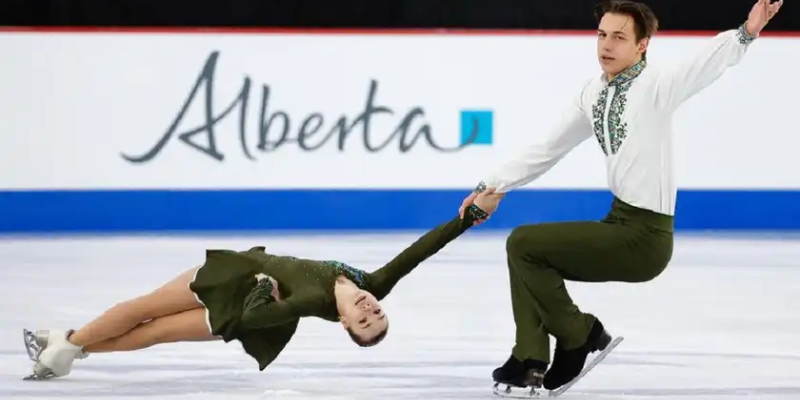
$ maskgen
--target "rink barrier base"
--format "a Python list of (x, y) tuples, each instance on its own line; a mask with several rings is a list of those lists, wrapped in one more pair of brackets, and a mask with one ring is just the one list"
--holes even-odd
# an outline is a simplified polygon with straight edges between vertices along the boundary
[[(237, 231), (242, 232), (298, 231), (390, 231), (430, 229), (454, 216), (467, 190), (75, 190), (41, 191), (0, 191), (0, 232), (36, 234), (49, 233), (144, 233)], [(777, 231), (800, 230), (800, 191), (682, 190), (678, 198), (676, 229), (680, 231), (714, 230), (749, 231)], [(613, 196), (606, 190), (517, 190), (506, 197), (497, 213), (479, 230), (508, 229), (521, 224), (575, 220), (595, 220), (603, 217), (608, 210)]]

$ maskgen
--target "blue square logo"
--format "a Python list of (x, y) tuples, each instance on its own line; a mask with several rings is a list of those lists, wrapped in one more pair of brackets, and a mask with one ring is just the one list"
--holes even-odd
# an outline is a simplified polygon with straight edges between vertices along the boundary
[(491, 145), (493, 141), (493, 112), (490, 110), (462, 110), (460, 118), (460, 127), (461, 135), (460, 142), (462, 146), (471, 145)]

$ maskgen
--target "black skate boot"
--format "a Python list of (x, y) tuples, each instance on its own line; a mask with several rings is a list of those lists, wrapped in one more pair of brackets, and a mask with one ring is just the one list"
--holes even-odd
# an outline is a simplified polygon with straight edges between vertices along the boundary
[[(496, 393), (500, 394), (502, 393), (507, 394), (511, 393), (512, 387), (523, 388), (530, 388), (532, 395), (538, 389), (542, 387), (545, 372), (547, 368), (547, 363), (538, 360), (528, 359), (521, 361), (512, 355), (501, 367), (495, 369), (492, 374), (493, 379), (495, 382), (494, 388)], [(499, 385), (505, 385), (505, 389), (500, 389)]]
[(557, 389), (570, 381), (580, 374), (585, 364), (589, 354), (599, 350), (602, 351), (611, 343), (612, 339), (611, 335), (606, 331), (600, 321), (597, 319), (593, 325), (585, 344), (577, 349), (565, 350), (559, 340), (557, 341), (552, 366), (545, 376), (543, 382), (544, 389), (550, 390)]

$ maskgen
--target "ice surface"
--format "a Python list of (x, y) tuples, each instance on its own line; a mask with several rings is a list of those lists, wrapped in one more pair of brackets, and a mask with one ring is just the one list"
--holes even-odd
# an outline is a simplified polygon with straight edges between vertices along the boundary
[[(337, 324), (311, 319), (302, 322), (297, 336), (276, 362), (262, 373), (235, 343), (198, 343), (163, 345), (138, 352), (94, 355), (76, 363), (71, 376), (48, 382), (22, 382), (32, 366), (23, 349), (21, 329), (76, 328), (118, 301), (146, 293), (186, 269), (202, 262), (205, 248), (243, 249), (263, 244), (272, 252), (305, 257), (339, 259), (370, 271), (383, 264), (417, 237), (406, 235), (348, 235), (237, 237), (165, 237), (38, 239), (0, 239), (0, 311), (0, 399), (208, 399), (212, 400), (267, 399), (495, 399), (491, 392), (491, 370), (505, 361), (514, 342), (503, 236), (468, 235), (456, 241), (406, 278), (383, 303), (392, 323), (389, 336), (381, 346), (364, 350), (353, 345)], [(800, 240), (678, 237), (672, 265), (657, 280), (644, 284), (567, 284), (580, 308), (600, 316), (612, 333), (627, 337), (620, 347), (563, 398), (590, 399), (738, 399), (779, 400), (800, 399)]]

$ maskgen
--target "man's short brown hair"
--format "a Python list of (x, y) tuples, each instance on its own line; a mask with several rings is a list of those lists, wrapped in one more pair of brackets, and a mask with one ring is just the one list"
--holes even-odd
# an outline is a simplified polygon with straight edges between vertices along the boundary
[(595, 14), (598, 24), (603, 16), (608, 13), (626, 15), (632, 18), (634, 22), (634, 30), (637, 42), (645, 38), (651, 38), (659, 28), (659, 22), (653, 11), (646, 5), (642, 3), (626, 0), (612, 0), (599, 4), (596, 9)]

